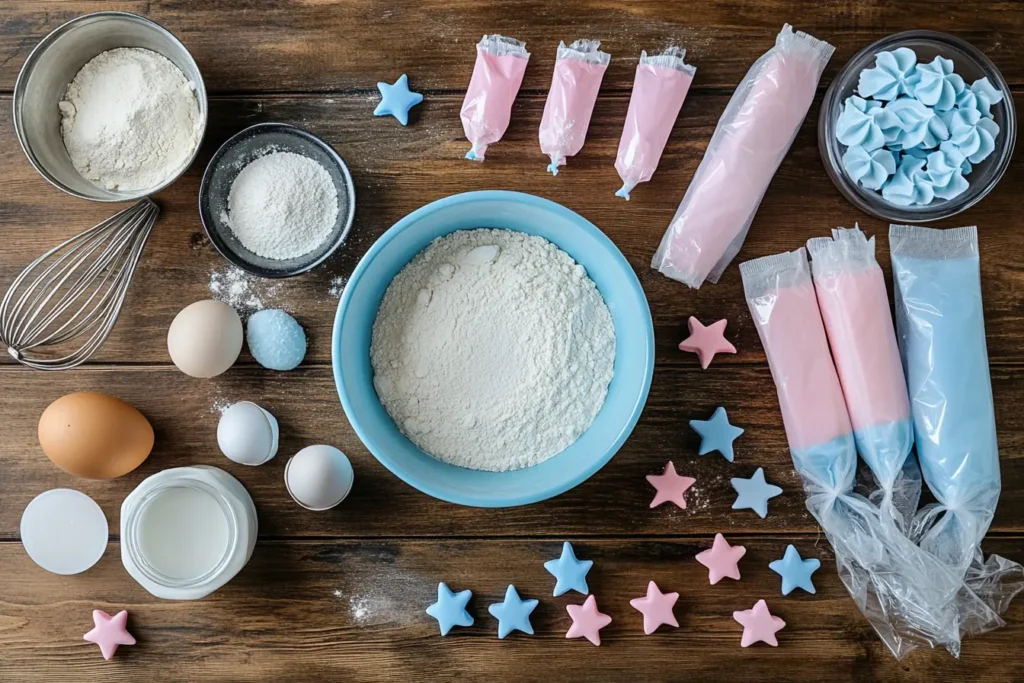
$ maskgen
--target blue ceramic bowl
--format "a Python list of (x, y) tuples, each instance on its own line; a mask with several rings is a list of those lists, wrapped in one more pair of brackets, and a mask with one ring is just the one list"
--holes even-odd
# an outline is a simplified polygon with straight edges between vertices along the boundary
[[(339, 305), (333, 330), (332, 357), (334, 376), (344, 410), (357, 435), (378, 460), (402, 480), (429, 495), (458, 504), (483, 507), (502, 507), (529, 504), (558, 495), (583, 482), (608, 462), (630, 435), (646, 402), (652, 378), (654, 350), (653, 324), (645, 295), (632, 268), (611, 240), (589, 221), (557, 203), (531, 195), (507, 191), (480, 191), (451, 196), (424, 206), (400, 220), (373, 245), (354, 270)], [(397, 273), (433, 240), (458, 229), (503, 228), (540, 236), (552, 242), (585, 267), (610, 309), (616, 333), (614, 372), (605, 403), (588, 430), (564, 451), (533, 467), (507, 472), (484, 472), (457, 467), (432, 458), (403, 436), (379, 401), (373, 386), (370, 353), (372, 327), (383, 295)]]

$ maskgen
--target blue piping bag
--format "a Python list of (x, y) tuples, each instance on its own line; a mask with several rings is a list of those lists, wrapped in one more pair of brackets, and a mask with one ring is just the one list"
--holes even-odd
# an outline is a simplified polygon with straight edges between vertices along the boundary
[(993, 519), (1001, 488), (995, 420), (984, 328), (977, 235), (974, 226), (947, 230), (890, 225), (890, 247), (896, 294), (896, 315), (900, 349), (908, 384), (918, 457), (925, 481), (938, 502), (919, 510), (910, 529), (910, 536), (964, 582), (954, 603), (961, 635), (975, 635), (1004, 625), (1000, 615), (1024, 585), (1024, 571), (1019, 564), (994, 555), (985, 560), (979, 546)]

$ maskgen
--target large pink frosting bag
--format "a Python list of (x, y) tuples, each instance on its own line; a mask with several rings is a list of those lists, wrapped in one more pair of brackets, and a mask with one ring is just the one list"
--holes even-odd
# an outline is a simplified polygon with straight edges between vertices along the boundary
[(577, 154), (583, 146), (602, 79), (610, 60), (610, 55), (599, 50), (600, 40), (577, 40), (567, 46), (562, 41), (558, 47), (551, 87), (548, 94), (539, 131), (540, 150), (552, 159), (548, 169), (553, 175), (558, 175), (558, 167), (565, 164), (566, 158)]
[(653, 176), (696, 71), (695, 67), (684, 63), (685, 50), (672, 46), (659, 55), (649, 56), (643, 51), (636, 72), (626, 119), (620, 141), (615, 165), (624, 185), (615, 194), (629, 200), (632, 189), (641, 182), (647, 182)]
[(472, 146), (465, 158), (483, 162), (487, 147), (501, 139), (510, 121), (511, 108), (520, 87), (529, 57), (524, 42), (498, 35), (485, 35), (477, 45), (477, 56), (472, 76), (461, 110), (461, 117), (465, 133)]
[(755, 62), (727, 105), (700, 165), (652, 260), (652, 267), (669, 277), (697, 289), (706, 279), (715, 282), (739, 250), (767, 187), (792, 143), (813, 99), (821, 75), (834, 50), (833, 46), (801, 32), (795, 32), (787, 23), (777, 37), (775, 46)]

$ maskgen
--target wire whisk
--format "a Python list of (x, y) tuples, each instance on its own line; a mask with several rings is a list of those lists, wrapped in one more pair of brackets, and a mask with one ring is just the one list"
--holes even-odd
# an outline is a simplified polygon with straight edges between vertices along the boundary
[[(73, 368), (88, 360), (105, 341), (116, 323), (140, 257), (159, 213), (159, 208), (151, 199), (146, 198), (59, 245), (33, 261), (15, 278), (0, 304), (0, 339), (10, 355), (23, 365), (42, 370), (63, 370)], [(75, 346), (71, 343), (83, 339)]]

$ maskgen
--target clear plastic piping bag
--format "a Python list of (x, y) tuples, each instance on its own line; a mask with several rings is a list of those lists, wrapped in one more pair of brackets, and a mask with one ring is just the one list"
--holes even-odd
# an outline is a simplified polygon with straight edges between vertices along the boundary
[(793, 462), (803, 481), (809, 511), (815, 517), (835, 551), (838, 573), (857, 605), (893, 654), (900, 658), (921, 644), (940, 645), (959, 651), (959, 633), (956, 598), (963, 583), (932, 555), (923, 551), (880, 515), (878, 507), (853, 490), (857, 460), (853, 430), (837, 372), (831, 358), (805, 249), (745, 262), (740, 267), (747, 303), (767, 355), (778, 396)]
[(993, 402), (984, 327), (977, 233), (974, 226), (941, 231), (922, 227), (894, 225), (890, 227), (890, 246), (896, 294), (896, 314), (901, 352), (908, 382), (918, 455), (925, 481), (939, 503), (924, 507), (915, 518), (910, 536), (964, 580), (965, 590), (978, 599), (960, 602), (959, 621), (964, 635), (981, 633), (1004, 625), (999, 615), (1024, 585), (1024, 571), (1019, 564), (993, 554), (986, 561), (979, 546), (994, 516), (1001, 488)]
[(892, 519), (899, 528), (905, 530), (917, 509), (921, 488), (921, 476), (915, 460), (909, 457), (913, 442), (913, 432), (907, 388), (891, 315), (884, 276), (876, 260), (874, 238), (868, 239), (857, 227), (832, 230), (832, 236), (808, 240), (814, 285), (821, 314), (851, 420), (858, 452), (874, 474), (878, 488), (871, 497)]
[(583, 146), (600, 86), (611, 56), (599, 50), (600, 40), (576, 40), (567, 46), (562, 41), (558, 47), (553, 75), (539, 130), (540, 150), (552, 160), (547, 170), (557, 176), (559, 166), (565, 165), (567, 157), (576, 155)]
[(812, 102), (820, 78), (834, 50), (832, 45), (801, 32), (795, 32), (787, 23), (777, 37), (775, 45), (754, 63), (734, 93), (721, 117), (703, 158), (652, 260), (652, 268), (693, 288), (698, 288), (706, 280), (716, 282), (740, 249), (754, 216), (771, 180), (793, 142)]
[(461, 118), (466, 136), (472, 146), (465, 158), (475, 161), (483, 161), (488, 146), (500, 140), (504, 134), (510, 121), (512, 106), (522, 82), (530, 55), (526, 50), (524, 42), (508, 37), (491, 34), (483, 37), (476, 47), (477, 55), (474, 68), (461, 110)]
[(650, 181), (656, 169), (696, 72), (696, 68), (684, 62), (686, 51), (679, 47), (670, 47), (656, 55), (649, 55), (643, 50), (636, 71), (628, 109), (618, 148), (615, 167), (624, 185), (614, 194), (627, 200), (637, 184)]

